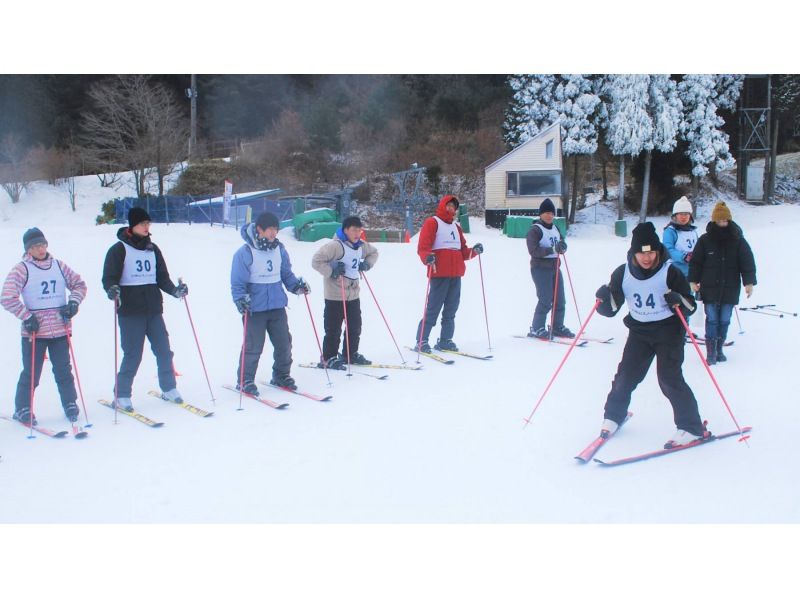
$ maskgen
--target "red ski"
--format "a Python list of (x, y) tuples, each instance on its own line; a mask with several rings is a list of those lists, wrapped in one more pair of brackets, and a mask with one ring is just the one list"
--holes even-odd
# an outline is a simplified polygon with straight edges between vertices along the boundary
[(605, 436), (601, 435), (591, 443), (574, 458), (584, 464), (589, 462), (592, 458), (607, 441), (633, 416), (633, 412), (628, 412), (626, 418), (614, 432)]
[(278, 403), (262, 397), (251, 394), (240, 390), (236, 388), (236, 386), (228, 384), (223, 384), (223, 388), (224, 388), (238, 394), (241, 392), (242, 395), (257, 401), (275, 409), (284, 409), (290, 405), (287, 403)]
[(308, 398), (316, 401), (323, 402), (328, 401), (334, 397), (332, 395), (320, 396), (283, 386), (278, 386), (270, 383), (262, 382), (262, 384), (278, 389)]

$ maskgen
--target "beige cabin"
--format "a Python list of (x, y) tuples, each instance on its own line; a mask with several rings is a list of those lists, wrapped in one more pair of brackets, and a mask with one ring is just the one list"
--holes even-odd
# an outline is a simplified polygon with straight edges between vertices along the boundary
[(544, 198), (550, 198), (556, 207), (558, 216), (563, 215), (562, 192), (562, 171), (563, 167), (561, 146), (560, 125), (555, 123), (485, 168), (485, 197), (486, 225), (501, 228), (507, 215), (538, 215), (538, 209)]

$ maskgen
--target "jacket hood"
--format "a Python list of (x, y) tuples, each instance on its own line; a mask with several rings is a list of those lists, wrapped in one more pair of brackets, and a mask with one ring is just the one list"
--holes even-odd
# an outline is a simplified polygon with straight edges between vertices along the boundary
[(743, 237), (743, 232), (740, 226), (733, 221), (729, 221), (728, 227), (720, 227), (713, 221), (711, 221), (707, 224), (706, 231), (713, 239), (720, 241), (728, 239), (737, 239)]
[[(454, 218), (449, 215), (446, 209), (446, 205), (451, 201), (455, 201), (458, 207), (459, 203), (458, 198), (453, 195), (445, 195), (440, 201), (437, 208), (436, 212), (436, 216), (445, 222), (449, 223), (453, 222)], [(456, 210), (456, 215), (458, 213)]]
[(118, 240), (138, 250), (153, 250), (153, 245), (151, 239), (151, 235), (148, 234), (146, 237), (141, 237), (132, 233), (129, 227), (125, 226), (118, 229), (117, 234)]
[(698, 227), (690, 222), (685, 225), (678, 224), (676, 221), (672, 220), (665, 227), (665, 229), (670, 227), (676, 230), (681, 231), (689, 231), (694, 230)]
[[(262, 250), (257, 243), (258, 232), (257, 232), (255, 223), (250, 223), (242, 226), (240, 230), (240, 234), (242, 238), (248, 246), (255, 250)], [(276, 237), (277, 246), (281, 245), (280, 240)]]
[(355, 243), (351, 243), (344, 232), (341, 226), (336, 232), (337, 238), (344, 244), (348, 245), (354, 249), (358, 249), (363, 243), (362, 239), (358, 239)]

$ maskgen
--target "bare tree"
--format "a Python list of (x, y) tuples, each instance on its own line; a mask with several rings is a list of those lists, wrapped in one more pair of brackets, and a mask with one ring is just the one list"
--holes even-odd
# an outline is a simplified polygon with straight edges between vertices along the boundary
[(136, 192), (139, 197), (146, 195), (148, 177), (154, 172), (157, 178), (159, 195), (163, 195), (164, 187), (163, 181), (174, 169), (176, 164), (185, 157), (188, 137), (188, 124), (181, 108), (170, 91), (162, 85), (151, 82), (148, 75), (124, 75), (115, 77), (112, 81), (95, 84), (88, 93), (93, 108), (83, 114), (82, 137), (86, 155), (94, 169), (120, 171), (131, 170), (134, 177)]
[(12, 203), (18, 203), (22, 194), (27, 188), (30, 182), (29, 171), (24, 160), (25, 150), (19, 137), (13, 133), (8, 133), (0, 141), (0, 157), (4, 158), (6, 163), (0, 165), (0, 184), (10, 196)]

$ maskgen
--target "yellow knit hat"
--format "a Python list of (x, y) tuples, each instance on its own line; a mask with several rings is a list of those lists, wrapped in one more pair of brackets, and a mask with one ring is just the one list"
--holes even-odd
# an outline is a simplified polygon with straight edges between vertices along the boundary
[(716, 222), (722, 220), (732, 221), (732, 215), (730, 210), (724, 201), (719, 201), (714, 207), (711, 216), (711, 220)]

